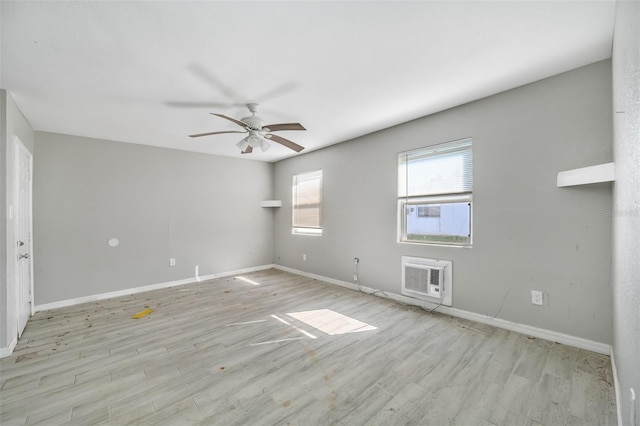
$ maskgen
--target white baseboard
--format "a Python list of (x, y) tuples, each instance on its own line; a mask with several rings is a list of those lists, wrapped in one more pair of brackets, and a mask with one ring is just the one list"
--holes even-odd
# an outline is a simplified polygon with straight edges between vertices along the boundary
[(614, 386), (616, 401), (617, 413), (618, 425), (623, 426), (622, 418), (621, 405), (621, 400), (620, 385), (618, 377), (618, 372), (615, 360), (614, 352), (613, 347), (611, 347), (610, 356), (612, 369), (612, 373), (614, 382)]
[[(434, 309), (437, 305), (433, 303), (397, 294), (387, 291), (382, 291), (364, 286), (359, 286), (355, 284), (275, 264), (265, 265), (203, 276), (156, 284), (60, 301), (34, 306), (35, 312), (48, 310), (117, 297), (130, 295), (143, 292), (188, 284), (233, 275), (273, 268), (304, 276), (328, 283), (374, 295), (410, 305), (418, 306), (428, 309)], [(446, 306), (439, 306), (438, 312), (482, 323), (532, 336), (607, 355), (612, 354), (610, 345), (553, 331), (483, 315)], [(6, 352), (10, 354), (13, 348), (0, 348), (0, 356)]]
[(4, 347), (0, 348), (0, 358), (4, 358), (10, 356), (15, 348), (17, 344), (17, 337), (14, 336), (14, 337), (7, 347)]
[(168, 282), (160, 283), (99, 294), (70, 299), (33, 306), (35, 312), (43, 311), (76, 305), (91, 302), (140, 293), (155, 290), (184, 285), (213, 279), (227, 276), (245, 273), (267, 269), (274, 268), (274, 264), (270, 264), (260, 266), (201, 276)]
[[(500, 319), (441, 305), (438, 309), (438, 312), (473, 321), (547, 340), (606, 355), (611, 354), (611, 347), (610, 345), (566, 334)], [(433, 303), (397, 294), (387, 291), (383, 291), (363, 286), (359, 287), (355, 284), (310, 273), (279, 265), (273, 265), (274, 268), (315, 279), (321, 281), (389, 299), (405, 304), (423, 307), (428, 310), (435, 308), (437, 305)]]

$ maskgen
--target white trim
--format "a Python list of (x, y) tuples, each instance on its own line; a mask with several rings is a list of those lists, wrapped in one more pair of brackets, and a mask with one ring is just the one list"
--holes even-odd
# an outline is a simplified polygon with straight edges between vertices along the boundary
[(0, 358), (2, 358), (9, 357), (13, 352), (17, 344), (17, 336), (15, 336), (10, 342), (8, 347), (6, 347), (0, 348)]
[(87, 296), (59, 301), (35, 306), (35, 311), (37, 312), (55, 309), (91, 302), (140, 293), (155, 290), (184, 285), (243, 273), (252, 272), (267, 269), (274, 268), (274, 264), (268, 264), (255, 267), (246, 268), (237, 270), (184, 279), (168, 282), (154, 284), (138, 287)]
[[(606, 355), (611, 354), (611, 345), (549, 330), (526, 325), (445, 306), (438, 306), (438, 312), (473, 321), (547, 340)], [(387, 291), (383, 291), (338, 280), (275, 264), (274, 268), (344, 287), (396, 301), (405, 304), (423, 307), (428, 310), (433, 309), (439, 305), (433, 303), (412, 298)]]
[(280, 270), (303, 276), (343, 287), (358, 291), (358, 286), (355, 284), (319, 275), (298, 270), (280, 265), (274, 263), (273, 267)]
[(562, 187), (607, 182), (611, 182), (615, 181), (615, 166), (613, 162), (603, 164), (564, 171), (558, 172), (557, 179), (557, 187)]
[(439, 310), (444, 313), (482, 323), (513, 331), (543, 339), (606, 355), (610, 353), (611, 345), (586, 339), (550, 330), (540, 328), (474, 313), (453, 308), (441, 307)]
[(621, 403), (621, 398), (620, 385), (618, 377), (618, 372), (615, 360), (613, 347), (611, 347), (610, 354), (612, 372), (614, 383), (614, 387), (616, 400), (617, 416), (619, 426), (623, 426), (622, 420)]

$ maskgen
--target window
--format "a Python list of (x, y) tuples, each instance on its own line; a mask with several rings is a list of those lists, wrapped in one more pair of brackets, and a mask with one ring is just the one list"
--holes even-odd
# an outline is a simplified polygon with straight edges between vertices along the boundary
[(471, 245), (472, 226), (472, 139), (466, 139), (432, 146), (399, 154), (398, 167), (399, 242), (459, 245)]
[(306, 235), (322, 235), (321, 217), (322, 195), (322, 170), (296, 175), (293, 176), (292, 195), (292, 204), (293, 208), (292, 217), (292, 233)]

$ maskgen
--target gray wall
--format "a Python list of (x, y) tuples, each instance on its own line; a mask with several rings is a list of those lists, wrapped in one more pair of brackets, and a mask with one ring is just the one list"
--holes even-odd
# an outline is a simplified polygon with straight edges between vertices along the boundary
[[(34, 166), (35, 305), (193, 277), (198, 264), (200, 276), (272, 263), (273, 237), (273, 211), (259, 206), (262, 200), (272, 198), (273, 164), (241, 160), (160, 148), (41, 132), (35, 132), (37, 155)], [(121, 241), (117, 248), (109, 248), (106, 241), (115, 237)], [(169, 257), (176, 257), (176, 267), (169, 267)]]
[[(556, 188), (557, 172), (612, 161), (611, 62), (603, 61), (513, 90), (321, 150), (278, 162), (275, 167), (275, 197), (284, 201), (275, 218), (275, 262), (285, 266), (345, 281), (352, 282), (353, 257), (360, 258), (360, 280), (362, 285), (400, 294), (401, 255), (453, 260), (453, 307), (605, 343), (611, 343), (611, 217), (611, 183), (570, 188)], [(403, 151), (466, 137), (474, 137), (474, 232), (472, 249), (404, 244), (397, 243), (397, 153)], [(323, 237), (291, 236), (291, 180), (293, 174), (323, 168)], [(544, 307), (530, 304), (532, 289), (544, 291)]]
[(616, 180), (614, 188), (613, 235), (614, 270), (613, 289), (613, 349), (619, 375), (621, 420), (623, 425), (632, 425), (631, 418), (630, 388), (634, 388), (636, 397), (635, 418), (640, 421), (640, 238), (640, 39), (640, 2), (618, 2), (617, 7), (616, 26), (613, 55), (614, 109), (614, 156), (616, 167)]
[(17, 336), (16, 297), (14, 282), (14, 262), (6, 260), (15, 258), (16, 253), (14, 220), (9, 220), (8, 210), (13, 201), (15, 195), (14, 146), (14, 136), (18, 136), (23, 144), (31, 151), (35, 158), (33, 142), (33, 129), (29, 123), (22, 114), (10, 94), (4, 90), (0, 88), (0, 162), (2, 166), (0, 174), (0, 197), (2, 204), (0, 215), (0, 223), (3, 229), (0, 235), (0, 349), (7, 348), (12, 340)]

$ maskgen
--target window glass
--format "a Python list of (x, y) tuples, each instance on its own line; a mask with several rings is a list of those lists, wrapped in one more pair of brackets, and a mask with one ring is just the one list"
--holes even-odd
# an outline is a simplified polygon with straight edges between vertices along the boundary
[(471, 245), (472, 221), (472, 189), (473, 185), (472, 162), (472, 139), (464, 139), (423, 148), (398, 154), (398, 198), (400, 221), (399, 242), (407, 242), (464, 245)]
[(461, 203), (429, 204), (405, 204), (405, 215), (406, 231), (405, 240), (413, 242), (432, 242), (454, 244), (470, 244), (471, 218), (471, 208), (470, 203), (463, 202)]
[(292, 195), (292, 204), (293, 208), (292, 215), (292, 232), (295, 234), (322, 235), (321, 219), (322, 195), (322, 170), (295, 175), (293, 176)]

